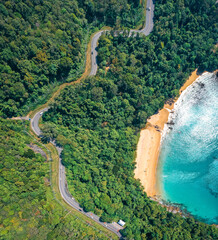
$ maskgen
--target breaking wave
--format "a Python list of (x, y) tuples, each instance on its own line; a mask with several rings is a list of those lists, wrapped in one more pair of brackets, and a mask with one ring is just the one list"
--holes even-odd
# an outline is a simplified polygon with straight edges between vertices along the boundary
[(172, 123), (169, 129), (169, 125), (165, 124), (164, 132), (167, 133), (162, 136), (162, 143), (159, 161), (159, 184), (162, 190), (162, 197), (166, 200), (176, 203), (185, 205), (190, 213), (199, 219), (209, 223), (213, 223), (217, 224), (218, 214), (218, 210), (217, 206), (218, 200), (218, 149), (217, 151), (218, 141), (217, 135), (218, 129), (218, 79), (214, 73), (206, 73), (201, 76), (183, 92), (174, 106), (173, 110), (170, 114), (168, 122)]

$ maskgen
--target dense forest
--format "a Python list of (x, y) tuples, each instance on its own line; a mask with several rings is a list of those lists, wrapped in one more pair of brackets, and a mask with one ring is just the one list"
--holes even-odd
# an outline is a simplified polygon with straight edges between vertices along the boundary
[(29, 144), (35, 145), (31, 138), (23, 132), (24, 128), (23, 124), (18, 122), (0, 119), (0, 176), (0, 220), (1, 224), (0, 235), (0, 239), (4, 240), (15, 239), (45, 239), (49, 240), (60, 239), (108, 239), (107, 237), (80, 221), (63, 209), (61, 205), (55, 201), (50, 188), (49, 170), (48, 163), (44, 157), (30, 149)]
[[(125, 25), (132, 28), (142, 20), (142, 5), (137, 1), (131, 0), (101, 1), (87, 1), (67, 0), (63, 1), (55, 0), (49, 0), (45, 1), (37, 0), (7, 1), (3, 0), (0, 4), (0, 116), (9, 117), (29, 112), (33, 108), (44, 101), (48, 98), (52, 90), (61, 83), (75, 80), (82, 73), (85, 62), (85, 53), (90, 34), (106, 24), (119, 27)], [(102, 18), (103, 14), (107, 17)]]
[(111, 222), (120, 219), (126, 221), (126, 226), (122, 233), (128, 239), (218, 239), (218, 230), (214, 227), (196, 221), (193, 217), (184, 218), (176, 214), (169, 213), (146, 196), (138, 180), (134, 179), (135, 157), (135, 152), (140, 129), (145, 125), (146, 119), (162, 107), (166, 100), (177, 95), (178, 90), (192, 71), (197, 68), (201, 72), (205, 70), (214, 71), (217, 67), (217, 52), (215, 47), (217, 34), (215, 1), (182, 1), (182, 0), (155, 1), (155, 28), (149, 37), (138, 36), (126, 37), (122, 35), (118, 36), (112, 32), (101, 37), (98, 48), (98, 61), (100, 66), (97, 76), (88, 78), (78, 85), (67, 87), (51, 106), (50, 110), (44, 115), (43, 120), (47, 122), (43, 130), (47, 138), (56, 138), (57, 142), (64, 147), (62, 158), (67, 170), (67, 177), (70, 192), (79, 202), (86, 211), (92, 211), (101, 216), (102, 221)]
[(149, 37), (141, 36), (127, 38), (121, 33), (118, 37), (116, 32), (112, 31), (101, 37), (99, 42), (98, 51), (98, 60), (100, 68), (99, 75), (104, 76), (107, 71), (107, 76), (118, 79), (125, 89), (130, 87), (132, 81), (138, 81), (137, 85), (149, 87), (156, 89), (158, 93), (158, 97), (170, 98), (176, 95), (181, 85), (192, 71), (197, 68), (199, 73), (206, 71), (212, 71), (218, 68), (218, 53), (216, 44), (218, 31), (217, 26), (216, 9), (211, 3), (216, 1), (205, 1), (209, 3), (193, 12), (191, 12), (191, 8), (195, 9), (193, 5), (188, 3), (187, 7), (183, 6), (183, 1), (178, 1), (178, 4), (173, 4), (173, 1), (166, 1), (166, 4), (158, 4), (159, 0), (155, 6), (155, 25), (151, 35)]
[(116, 29), (120, 29), (122, 27), (133, 28), (138, 25), (144, 21), (144, 10), (143, 5), (144, 7), (145, 0), (139, 1), (141, 0), (106, 0), (108, 1), (102, 0), (84, 0), (78, 0), (79, 4), (79, 6), (83, 8), (85, 10), (86, 14), (86, 19), (90, 22), (97, 22), (106, 24), (108, 26), (115, 26)]
[[(45, 123), (43, 128), (44, 136), (43, 140), (54, 138), (64, 149), (62, 154), (63, 162), (66, 167), (69, 190), (85, 210), (94, 212), (100, 216), (102, 221), (109, 222), (121, 219), (127, 223), (121, 234), (128, 239), (218, 239), (218, 229), (197, 221), (191, 217), (186, 218), (170, 213), (147, 197), (139, 181), (134, 178), (135, 152), (140, 129), (145, 126), (147, 118), (159, 110), (167, 99), (176, 96), (180, 87), (191, 72), (197, 67), (200, 71), (217, 69), (218, 62), (216, 45), (217, 35), (217, 12), (214, 0), (155, 0), (155, 24), (152, 34), (147, 37), (139, 36), (118, 35), (113, 33), (101, 36), (98, 48), (98, 58), (99, 68), (97, 76), (88, 78), (78, 85), (67, 87), (51, 106), (50, 111), (42, 116)], [(118, 28), (131, 28), (141, 23), (143, 8), (139, 0), (112, 0), (108, 1), (86, 0), (45, 1), (37, 0), (6, 1), (2, 0), (0, 7), (0, 116), (9, 117), (26, 112), (48, 97), (51, 89), (63, 82), (75, 80), (83, 71), (86, 45), (90, 34), (106, 24)], [(32, 139), (23, 132), (24, 126), (18, 122), (0, 119), (1, 148), (1, 228), (0, 239), (105, 239), (105, 237), (64, 211), (62, 207), (54, 200), (49, 184), (49, 169), (47, 160), (29, 148)]]

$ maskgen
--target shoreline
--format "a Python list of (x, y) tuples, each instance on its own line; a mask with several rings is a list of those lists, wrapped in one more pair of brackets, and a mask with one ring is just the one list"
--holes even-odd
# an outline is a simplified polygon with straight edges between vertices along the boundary
[[(156, 174), (158, 162), (160, 146), (161, 146), (161, 140), (165, 125), (168, 121), (168, 119), (170, 112), (174, 107), (174, 103), (179, 99), (177, 98), (173, 100), (166, 103), (163, 108), (156, 114), (150, 117), (147, 121), (145, 128), (140, 131), (140, 137), (137, 145), (136, 156), (135, 163), (136, 161), (136, 169), (134, 170), (135, 178), (140, 180), (141, 183), (144, 188), (144, 190), (147, 194), (147, 196), (152, 197), (159, 195), (159, 192), (156, 185)], [(189, 86), (201, 75), (197, 75), (197, 68), (189, 77), (179, 91), (179, 95)]]

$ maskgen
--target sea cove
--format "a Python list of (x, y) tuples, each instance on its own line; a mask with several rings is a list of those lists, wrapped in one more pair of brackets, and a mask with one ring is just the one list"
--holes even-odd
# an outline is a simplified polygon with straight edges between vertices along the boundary
[(170, 114), (169, 118), (164, 130), (166, 134), (162, 138), (162, 142), (158, 166), (158, 185), (163, 199), (174, 203), (180, 204), (198, 219), (210, 224), (218, 224), (218, 152), (217, 145), (218, 141), (217, 137), (218, 121), (218, 79), (214, 73), (206, 73), (201, 76), (183, 92), (178, 100), (175, 104), (173, 110)]

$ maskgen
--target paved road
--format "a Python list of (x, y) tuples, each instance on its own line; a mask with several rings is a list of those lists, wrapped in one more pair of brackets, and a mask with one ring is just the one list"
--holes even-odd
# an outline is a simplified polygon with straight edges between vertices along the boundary
[(92, 39), (91, 46), (91, 61), (92, 65), (91, 67), (91, 71), (89, 75), (91, 76), (92, 75), (96, 75), (97, 71), (97, 44), (98, 40), (104, 31), (99, 31), (101, 32), (96, 33)]
[[(121, 235), (118, 231), (123, 228), (114, 222), (109, 224), (110, 223), (104, 223), (99, 221), (99, 217), (96, 215), (90, 212), (84, 212), (84, 211), (80, 206), (78, 202), (70, 195), (68, 191), (65, 172), (65, 168), (62, 163), (61, 154), (63, 149), (57, 145), (55, 141), (50, 142), (55, 146), (58, 152), (59, 156), (59, 188), (61, 195), (65, 202), (88, 217), (92, 219), (101, 225), (113, 232), (119, 237), (121, 237)], [(153, 28), (153, 17), (154, 5), (152, 1), (153, 0), (147, 0), (147, 9), (150, 8), (148, 9), (150, 10), (146, 10), (146, 23), (143, 29), (141, 30), (132, 30), (131, 29), (130, 34), (135, 33), (141, 33), (145, 35), (149, 35)], [(95, 75), (97, 72), (97, 53), (96, 49), (98, 40), (101, 35), (101, 34), (106, 31), (101, 31), (97, 33), (96, 33), (93, 38), (91, 43), (91, 47), (92, 55), (91, 53), (92, 65), (90, 75)], [(44, 108), (35, 114), (35, 115), (31, 120), (31, 126), (36, 135), (39, 136), (43, 133), (42, 132), (39, 127), (39, 120), (43, 113), (49, 110), (47, 109), (49, 108)]]
[[(133, 33), (140, 33), (145, 35), (146, 36), (150, 34), (153, 28), (153, 24), (154, 8), (154, 4), (152, 0), (147, 0), (146, 11), (146, 20), (144, 28), (140, 30), (130, 30), (130, 35)], [(97, 44), (99, 39), (103, 32), (104, 33), (108, 31), (109, 30), (102, 30), (95, 34), (93, 38), (92, 37), (91, 48), (91, 62), (92, 64), (91, 69), (90, 76), (96, 75), (97, 71)]]
[[(67, 185), (64, 165), (62, 163), (61, 155), (63, 148), (59, 147), (54, 140), (50, 142), (56, 147), (59, 155), (59, 190), (64, 201), (72, 207), (95, 221), (99, 224), (113, 232), (119, 237), (121, 237), (121, 235), (118, 231), (123, 228), (114, 222), (109, 224), (110, 223), (105, 223), (100, 221), (98, 216), (93, 213), (89, 212), (84, 212), (84, 211), (80, 206), (78, 202), (72, 197), (68, 191)], [(48, 111), (48, 108), (44, 108), (35, 114), (33, 118), (31, 120), (31, 125), (32, 129), (35, 133), (38, 136), (42, 134), (42, 132), (39, 127), (39, 122), (40, 118), (44, 112)]]
[[(150, 34), (153, 29), (153, 25), (154, 9), (154, 4), (152, 0), (147, 0), (146, 13), (146, 22), (144, 27), (141, 31), (140, 29), (139, 32), (142, 33), (147, 36), (148, 35)], [(151, 10), (148, 10), (149, 9)]]
[(49, 108), (45, 108), (36, 113), (32, 119), (31, 120), (31, 127), (34, 132), (37, 136), (40, 136), (42, 132), (41, 131), (39, 127), (39, 120), (43, 113), (49, 110), (47, 109)]

